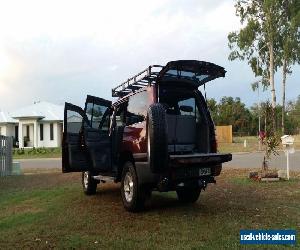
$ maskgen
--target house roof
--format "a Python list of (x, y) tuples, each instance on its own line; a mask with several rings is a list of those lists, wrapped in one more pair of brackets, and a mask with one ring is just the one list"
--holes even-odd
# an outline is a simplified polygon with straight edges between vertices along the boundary
[(19, 109), (14, 112), (12, 112), (11, 116), (16, 119), (29, 118), (38, 119), (42, 119), (46, 121), (61, 121), (63, 120), (64, 112), (64, 107), (62, 106), (47, 102), (37, 102), (33, 104)]
[(17, 123), (17, 121), (11, 117), (11, 116), (8, 112), (0, 111), (0, 123)]

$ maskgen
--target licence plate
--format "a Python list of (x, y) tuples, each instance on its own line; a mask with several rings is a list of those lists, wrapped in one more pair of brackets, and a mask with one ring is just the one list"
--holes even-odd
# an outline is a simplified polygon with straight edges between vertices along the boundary
[(209, 168), (200, 168), (199, 170), (199, 174), (200, 176), (209, 175), (211, 174), (211, 169)]

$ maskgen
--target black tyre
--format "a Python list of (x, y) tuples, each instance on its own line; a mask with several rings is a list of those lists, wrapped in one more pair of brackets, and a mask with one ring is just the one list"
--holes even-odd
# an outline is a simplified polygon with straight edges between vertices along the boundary
[(96, 194), (97, 187), (98, 181), (92, 178), (92, 174), (91, 171), (85, 171), (87, 172), (82, 172), (82, 184), (84, 192), (87, 195), (91, 195)]
[(201, 188), (199, 187), (195, 188), (184, 188), (176, 190), (178, 199), (180, 202), (187, 203), (193, 203), (197, 201), (199, 197), (201, 192)]
[(165, 109), (162, 104), (156, 103), (150, 106), (148, 110), (148, 126), (147, 151), (150, 168), (153, 173), (161, 173), (165, 171), (168, 163), (168, 142), (167, 129), (166, 114)]
[(144, 208), (144, 204), (146, 199), (146, 194), (144, 190), (140, 187), (139, 186), (136, 172), (134, 167), (132, 163), (127, 161), (124, 165), (122, 173), (121, 186), (121, 195), (123, 204), (125, 209), (131, 212), (136, 212), (141, 210)]

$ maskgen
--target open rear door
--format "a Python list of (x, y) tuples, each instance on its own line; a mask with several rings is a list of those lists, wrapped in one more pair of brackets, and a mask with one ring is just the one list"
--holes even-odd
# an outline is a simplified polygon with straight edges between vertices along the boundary
[(202, 85), (209, 81), (213, 80), (220, 77), (224, 77), (226, 72), (224, 68), (215, 64), (209, 62), (193, 60), (179, 60), (177, 61), (171, 61), (167, 63), (159, 73), (157, 80), (158, 83), (163, 84), (179, 85), (183, 85), (188, 87), (197, 88)]
[(87, 117), (89, 121), (90, 126), (84, 129), (84, 138), (88, 154), (89, 160), (91, 164), (93, 170), (97, 172), (111, 172), (112, 166), (112, 146), (111, 137), (109, 132), (110, 124), (110, 117), (112, 112), (111, 105), (111, 101), (96, 97), (88, 95), (86, 100), (85, 107), (85, 112)]
[(62, 172), (66, 173), (67, 172), (79, 172), (86, 171), (90, 169), (83, 137), (83, 128), (88, 125), (88, 121), (84, 111), (79, 107), (69, 103), (65, 103), (64, 116), (64, 129), (63, 133), (62, 154)]

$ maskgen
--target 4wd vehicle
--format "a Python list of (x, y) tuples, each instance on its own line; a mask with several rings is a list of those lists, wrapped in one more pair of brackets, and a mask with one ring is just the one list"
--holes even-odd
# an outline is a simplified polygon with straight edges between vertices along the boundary
[(125, 208), (130, 211), (136, 211), (142, 209), (146, 198), (150, 197), (152, 190), (165, 191), (176, 190), (179, 200), (183, 202), (195, 202), (208, 183), (215, 183), (214, 177), (220, 174), (222, 167), (222, 163), (232, 160), (232, 154), (217, 154), (217, 144), (215, 136), (215, 128), (205, 100), (198, 87), (216, 78), (226, 76), (224, 68), (208, 62), (190, 60), (170, 61), (164, 66), (153, 65), (149, 67), (112, 90), (112, 97), (119, 97), (115, 103), (93, 96), (87, 96), (84, 110), (69, 103), (65, 103), (62, 166), (62, 172), (82, 172), (82, 183), (84, 191), (87, 195), (95, 194), (98, 183), (109, 181), (121, 182), (121, 196)]

